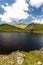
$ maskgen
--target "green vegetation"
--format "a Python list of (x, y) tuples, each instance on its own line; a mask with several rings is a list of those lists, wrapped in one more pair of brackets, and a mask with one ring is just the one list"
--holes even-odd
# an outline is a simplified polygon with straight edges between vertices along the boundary
[(22, 32), (23, 30), (23, 29), (10, 25), (6, 24), (2, 24), (1, 26), (0, 24), (0, 32)]
[(33, 27), (33, 31), (43, 31), (43, 25), (41, 24), (34, 24)]
[(28, 24), (15, 24), (14, 26), (18, 27), (19, 28), (23, 29), (28, 26), (26, 25)]
[(6, 55), (0, 55), (0, 65), (43, 65), (43, 48), (39, 50), (36, 50), (28, 52), (18, 51), (10, 53), (12, 54)]
[(34, 33), (43, 33), (43, 24), (38, 24), (33, 23), (29, 24), (26, 28), (26, 30)]
[(25, 32), (38, 33), (43, 33), (43, 24), (38, 24), (32, 23), (28, 25), (23, 24), (13, 25), (4, 24), (0, 25), (0, 32)]

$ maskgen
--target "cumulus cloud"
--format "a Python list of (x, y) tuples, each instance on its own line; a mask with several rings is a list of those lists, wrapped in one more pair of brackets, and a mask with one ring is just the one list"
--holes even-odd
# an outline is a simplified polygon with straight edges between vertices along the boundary
[(35, 19), (31, 21), (34, 23), (39, 24), (43, 24), (43, 19)]
[(2, 14), (0, 14), (0, 19), (5, 22), (11, 22), (17, 20), (17, 21), (21, 19), (25, 19), (30, 15), (25, 11), (28, 11), (28, 3), (27, 5), (26, 0), (16, 0), (16, 2), (11, 5), (8, 5), (8, 3), (6, 3), (6, 6), (2, 5), (1, 6), (4, 10), (5, 12)]
[(38, 8), (43, 4), (43, 0), (30, 0), (29, 2), (32, 7), (34, 7)]

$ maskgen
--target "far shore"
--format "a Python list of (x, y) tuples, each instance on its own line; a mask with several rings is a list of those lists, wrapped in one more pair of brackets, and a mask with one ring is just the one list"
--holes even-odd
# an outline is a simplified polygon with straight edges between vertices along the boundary
[(43, 31), (33, 31), (32, 33), (43, 34)]
[(35, 34), (33, 33), (38, 34), (43, 34), (43, 31), (31, 31), (21, 30), (23, 31), (20, 30), (18, 31), (0, 31), (0, 33), (5, 33), (3, 32), (8, 33), (32, 33)]

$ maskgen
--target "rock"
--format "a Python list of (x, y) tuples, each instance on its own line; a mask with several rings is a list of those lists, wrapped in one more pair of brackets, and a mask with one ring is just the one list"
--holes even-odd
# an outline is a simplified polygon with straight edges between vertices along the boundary
[(8, 56), (2, 55), (0, 55), (0, 60), (4, 60), (7, 59)]
[(12, 56), (14, 60), (15, 58), (16, 63), (21, 64), (23, 63), (25, 58), (25, 54), (24, 54), (20, 52), (14, 52), (12, 53), (11, 54), (11, 58)]
[(16, 55), (17, 57), (21, 57), (24, 58), (25, 56), (26, 55), (19, 52), (17, 52)]
[(17, 59), (17, 63), (20, 64), (21, 64), (25, 61), (24, 60), (25, 55), (19, 52), (17, 52), (16, 55)]
[(41, 51), (37, 50), (35, 51), (35, 55), (37, 55), (41, 53), (39, 52)]
[(38, 65), (42, 65), (42, 62), (38, 61), (37, 63)]
[(8, 58), (7, 57), (7, 56), (3, 56), (3, 60)]
[(6, 64), (7, 65), (14, 65), (14, 62), (9, 60)]
[(13, 63), (15, 62), (11, 61), (11, 65), (15, 64)]
[(17, 57), (17, 62), (18, 64), (22, 64), (24, 60), (25, 59), (21, 57)]
[(43, 51), (43, 47), (39, 50)]

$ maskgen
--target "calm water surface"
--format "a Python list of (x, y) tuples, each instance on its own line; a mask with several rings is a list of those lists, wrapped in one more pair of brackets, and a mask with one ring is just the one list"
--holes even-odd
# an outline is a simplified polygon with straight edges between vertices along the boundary
[(24, 33), (0, 33), (0, 53), (6, 52), (4, 53), (9, 53), (13, 51), (19, 50), (24, 51), (28, 51), (32, 50), (39, 49), (42, 47), (43, 47), (43, 35), (37, 34)]

